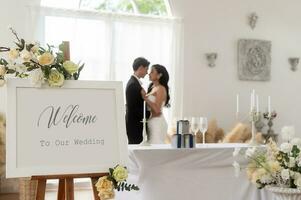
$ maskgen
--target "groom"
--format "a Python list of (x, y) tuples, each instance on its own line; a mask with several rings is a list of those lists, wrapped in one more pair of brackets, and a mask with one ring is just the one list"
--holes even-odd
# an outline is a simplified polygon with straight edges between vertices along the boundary
[[(142, 142), (143, 138), (142, 134), (143, 130), (143, 125), (142, 121), (143, 117), (143, 109), (144, 101), (141, 95), (146, 93), (142, 86), (142, 81), (141, 83), (140, 78), (144, 78), (147, 73), (150, 62), (143, 57), (139, 57), (134, 60), (133, 65), (133, 69), (134, 73), (129, 80), (126, 87), (126, 128), (128, 139), (129, 144), (138, 144)], [(146, 117), (149, 114), (147, 113)]]

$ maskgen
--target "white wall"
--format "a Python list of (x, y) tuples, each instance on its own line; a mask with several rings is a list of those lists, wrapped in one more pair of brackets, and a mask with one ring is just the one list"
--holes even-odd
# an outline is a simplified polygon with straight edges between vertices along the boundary
[[(183, 110), (184, 116), (207, 116), (211, 118), (217, 118), (220, 126), (228, 130), (235, 124), (236, 100), (236, 94), (239, 92), (241, 104), (240, 109), (246, 116), (249, 109), (250, 92), (254, 88), (260, 97), (260, 108), (267, 109), (267, 96), (270, 95), (272, 99), (272, 107), (276, 110), (279, 115), (275, 121), (275, 129), (278, 133), (282, 126), (292, 124), (296, 126), (296, 132), (301, 131), (300, 115), (301, 111), (301, 69), (295, 72), (291, 72), (287, 57), (301, 57), (301, 14), (300, 10), (301, 6), (301, 0), (295, 0), (286, 1), (278, 0), (232, 0), (228, 1), (214, 0), (170, 0), (173, 13), (178, 17), (183, 18), (184, 28), (184, 95)], [(271, 82), (258, 82), (242, 81), (238, 80), (237, 65), (237, 41), (242, 38), (271, 40), (272, 44)], [(217, 66), (214, 68), (208, 68), (204, 54), (208, 52), (218, 52)], [(251, 12), (256, 12), (259, 17), (257, 27), (253, 30), (248, 26), (247, 17)]]

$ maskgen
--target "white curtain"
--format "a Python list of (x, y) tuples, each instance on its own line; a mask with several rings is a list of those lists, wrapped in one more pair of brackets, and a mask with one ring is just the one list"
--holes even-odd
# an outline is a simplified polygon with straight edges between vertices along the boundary
[[(116, 14), (106, 14), (89, 11), (68, 10), (44, 7), (40, 8), (32, 7), (32, 18), (39, 19), (36, 23), (38, 29), (36, 37), (44, 43), (57, 45), (62, 41), (70, 41), (71, 57), (73, 61), (85, 63), (85, 67), (81, 74), (80, 79), (85, 80), (114, 80), (123, 81), (124, 87), (132, 72), (132, 63), (135, 58), (142, 56), (146, 58), (153, 64), (161, 64), (165, 66), (169, 72), (171, 79), (169, 85), (171, 89), (171, 103), (172, 107), (165, 112), (166, 117), (171, 120), (173, 115), (177, 117), (181, 116), (182, 104), (182, 67), (182, 33), (181, 20), (177, 19), (152, 17), (135, 16)], [(146, 88), (149, 82), (148, 76), (143, 81)]]

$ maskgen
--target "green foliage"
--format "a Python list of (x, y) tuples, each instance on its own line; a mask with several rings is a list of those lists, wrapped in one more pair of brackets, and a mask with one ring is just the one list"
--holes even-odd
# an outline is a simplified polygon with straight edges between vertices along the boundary
[(293, 145), (292, 152), (291, 150), (292, 156), (292, 157), (296, 158), (298, 156), (300, 152), (299, 147), (298, 149), (297, 145)]
[(114, 169), (113, 168), (109, 168), (109, 173), (111, 177), (113, 174)]
[(118, 183), (117, 186), (117, 191), (125, 191), (123, 190), (129, 191), (134, 190), (138, 191), (139, 189), (139, 187), (133, 184), (129, 184), (126, 182), (120, 182), (122, 183)]
[(164, 1), (165, 0), (135, 0), (136, 3), (139, 11), (143, 14), (161, 15), (167, 15), (167, 12), (166, 7)]
[(30, 51), (33, 46), (35, 45), (33, 44), (26, 44), (26, 50), (29, 51)]
[(15, 44), (20, 48), (16, 48), (20, 51), (22, 51), (24, 49), (25, 45), (25, 40), (23, 39), (21, 39), (20, 42), (15, 42)]
[(104, 0), (104, 2), (100, 4), (100, 5), (95, 8), (97, 10), (102, 11), (119, 12), (117, 11), (126, 12), (130, 12), (130, 13), (134, 12), (134, 10), (133, 6), (129, 0), (122, 0), (117, 3), (117, 4), (110, 0)]
[(167, 15), (167, 11), (166, 6), (164, 0), (133, 0), (133, 3), (129, 0), (121, 0), (117, 3), (111, 0), (104, 0), (101, 4), (96, 7), (95, 9), (101, 11), (120, 12), (124, 12), (133, 13), (136, 7), (138, 13), (140, 14), (155, 15), (159, 15), (159, 16), (163, 15)]
[(8, 63), (5, 59), (1, 58), (0, 61), (0, 65), (2, 65), (6, 66)]

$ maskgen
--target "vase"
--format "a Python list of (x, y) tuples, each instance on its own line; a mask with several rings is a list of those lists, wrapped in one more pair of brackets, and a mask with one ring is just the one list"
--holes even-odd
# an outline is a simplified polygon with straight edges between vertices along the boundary
[(301, 189), (293, 188), (288, 188), (273, 186), (269, 186), (265, 187), (268, 191), (272, 192), (273, 196), (273, 200), (300, 200), (301, 198)]

